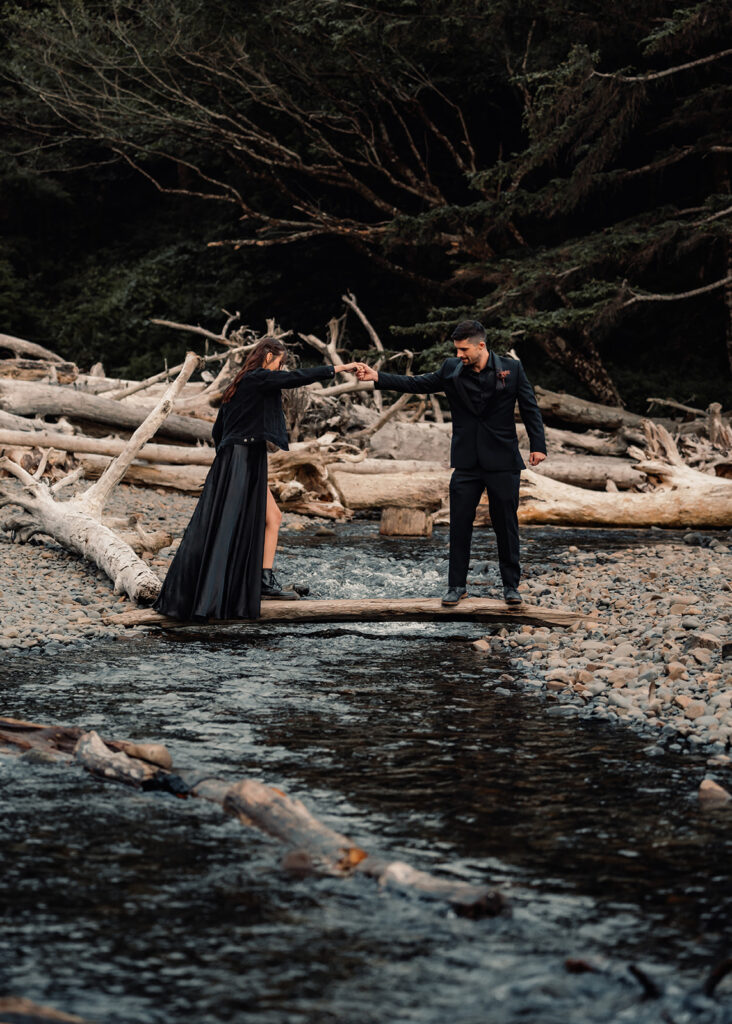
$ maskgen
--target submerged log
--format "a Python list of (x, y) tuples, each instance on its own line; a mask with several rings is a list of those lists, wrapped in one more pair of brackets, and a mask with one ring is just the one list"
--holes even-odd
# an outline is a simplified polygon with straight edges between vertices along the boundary
[[(237, 624), (241, 625), (274, 621), (285, 622), (390, 621), (435, 621), (444, 620), (516, 622), (526, 624), (568, 626), (587, 617), (568, 609), (525, 604), (511, 607), (501, 600), (482, 598), (465, 598), (457, 606), (444, 607), (437, 598), (401, 598), (397, 599), (376, 598), (370, 599), (275, 601), (263, 600), (259, 620), (209, 620), (208, 625)], [(138, 609), (105, 617), (105, 623), (130, 627), (142, 625), (175, 628), (190, 626), (206, 627), (200, 623), (187, 623), (167, 617), (150, 609)]]
[(75, 1015), (68, 1014), (48, 1006), (36, 1004), (25, 998), (9, 997), (1, 997), (0, 1002), (0, 1020), (5, 1024), (89, 1024), (91, 1023)]
[[(439, 878), (379, 854), (369, 854), (351, 839), (323, 824), (298, 800), (257, 780), (248, 779), (233, 783), (192, 770), (173, 772), (168, 751), (160, 746), (102, 739), (96, 732), (84, 732), (77, 727), (49, 727), (13, 719), (0, 718), (0, 753), (33, 753), (35, 759), (68, 763), (74, 758), (97, 778), (141, 788), (166, 790), (180, 797), (198, 797), (218, 804), (245, 825), (256, 827), (283, 842), (288, 849), (282, 866), (296, 875), (324, 874), (347, 878), (357, 871), (377, 880), (380, 885), (413, 890), (425, 896), (446, 901), (462, 916), (476, 918), (508, 912), (508, 903), (501, 893), (485, 886)], [(155, 761), (149, 756), (152, 749), (156, 755)]]

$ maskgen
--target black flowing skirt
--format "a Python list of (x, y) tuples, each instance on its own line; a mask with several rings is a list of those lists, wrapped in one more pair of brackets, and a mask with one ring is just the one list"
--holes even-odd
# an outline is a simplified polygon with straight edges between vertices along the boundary
[(215, 457), (196, 508), (183, 536), (154, 607), (160, 613), (185, 621), (205, 621), (209, 619), (254, 619), (260, 615), (263, 552), (267, 495), (267, 460), (266, 443), (226, 445)]

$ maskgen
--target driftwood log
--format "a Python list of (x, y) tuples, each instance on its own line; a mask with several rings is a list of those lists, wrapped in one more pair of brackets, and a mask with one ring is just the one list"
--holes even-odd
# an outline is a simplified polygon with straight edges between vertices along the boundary
[[(209, 470), (209, 466), (193, 465), (176, 465), (143, 463), (134, 461), (126, 468), (124, 479), (127, 483), (145, 486), (163, 487), (197, 495), (201, 493)], [(89, 479), (95, 479), (101, 477), (113, 460), (106, 455), (79, 454), (77, 458), (84, 471), (84, 476)]]
[[(126, 401), (118, 401), (76, 390), (70, 387), (0, 379), (0, 408), (16, 415), (51, 416), (65, 416), (74, 421), (88, 422), (125, 430), (135, 430), (145, 421), (150, 411), (149, 407)], [(161, 435), (181, 441), (211, 441), (211, 424), (196, 418), (170, 414), (159, 426), (158, 431)]]
[[(46, 428), (33, 431), (29, 434), (29, 429), (4, 429), (0, 417), (0, 447), (8, 445), (44, 448), (51, 448), (76, 454), (91, 454), (115, 457), (123, 452), (127, 442), (118, 438), (95, 438), (79, 435), (60, 433)], [(213, 447), (200, 445), (192, 446), (180, 446), (169, 444), (156, 444), (151, 443), (143, 445), (135, 459), (149, 462), (176, 465), (188, 465), (211, 466), (215, 455)]]
[[(409, 621), (469, 621), (484, 622), (493, 621), (537, 625), (569, 626), (588, 618), (569, 609), (526, 604), (514, 607), (499, 600), (483, 598), (465, 598), (457, 606), (444, 607), (437, 598), (403, 598), (397, 599), (376, 598), (370, 599), (275, 601), (263, 600), (259, 620), (210, 620), (207, 625), (236, 625), (270, 622)], [(104, 622), (127, 627), (140, 626), (157, 626), (165, 628), (180, 628), (187, 624), (149, 609), (139, 609), (107, 616)], [(199, 624), (192, 623), (188, 625), (204, 628)]]
[(76, 762), (100, 780), (125, 784), (140, 790), (166, 790), (180, 797), (197, 797), (216, 803), (246, 826), (255, 827), (280, 840), (288, 849), (282, 863), (285, 869), (299, 876), (316, 874), (347, 878), (358, 872), (375, 879), (381, 886), (411, 889), (422, 895), (447, 902), (461, 915), (475, 918), (508, 912), (507, 900), (498, 892), (490, 888), (438, 877), (418, 870), (403, 862), (368, 853), (351, 839), (321, 823), (301, 801), (259, 781), (249, 779), (233, 782), (210, 777), (202, 770), (172, 771), (173, 762), (167, 749), (160, 745), (104, 740), (94, 731), (86, 732), (78, 727), (48, 726), (0, 717), (0, 754), (25, 754), (27, 759), (63, 763)]
[[(81, 471), (77, 470), (50, 488), (41, 478), (45, 465), (43, 461), (33, 477), (8, 458), (0, 458), (0, 468), (7, 470), (23, 484), (22, 492), (0, 491), (0, 509), (5, 509), (0, 520), (0, 527), (24, 541), (39, 533), (52, 537), (69, 550), (76, 552), (103, 570), (114, 582), (115, 592), (125, 592), (131, 599), (146, 603), (154, 600), (160, 589), (160, 580), (125, 541), (102, 522), (102, 512), (112, 490), (124, 476), (128, 467), (143, 444), (150, 439), (170, 412), (176, 395), (198, 364), (198, 356), (190, 352), (180, 374), (168, 389), (164, 397), (127, 442), (123, 451), (107, 468), (101, 477), (84, 492), (66, 501), (57, 501), (54, 494), (78, 480)], [(20, 514), (8, 511), (14, 507), (22, 509)]]

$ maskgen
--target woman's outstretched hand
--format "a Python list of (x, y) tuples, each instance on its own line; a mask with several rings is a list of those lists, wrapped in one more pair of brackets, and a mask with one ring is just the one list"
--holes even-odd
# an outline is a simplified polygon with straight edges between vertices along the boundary
[(343, 373), (347, 372), (352, 373), (356, 372), (359, 366), (364, 365), (357, 362), (350, 362), (352, 363), (344, 364), (334, 365), (334, 373)]

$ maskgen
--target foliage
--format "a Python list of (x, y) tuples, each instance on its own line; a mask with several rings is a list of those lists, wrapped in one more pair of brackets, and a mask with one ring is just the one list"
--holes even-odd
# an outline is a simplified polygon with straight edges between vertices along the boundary
[[(369, 313), (381, 329), (394, 322), (424, 349), (423, 365), (440, 356), (449, 327), (462, 315), (483, 318), (494, 346), (542, 353), (603, 400), (636, 393), (612, 359), (620, 338), (634, 337), (653, 359), (669, 347), (683, 359), (689, 333), (701, 329), (712, 365), (728, 367), (732, 328), (722, 288), (673, 304), (673, 312), (630, 300), (640, 294), (687, 292), (725, 278), (729, 264), (729, 157), (727, 118), (730, 89), (729, 31), (723, 5), (645, 0), (636, 4), (521, 1), (374, 0), (368, 7), (335, 0), (258, 0), (245, 6), (229, 0), (76, 1), (68, 8), (41, 0), (31, 5), (0, 4), (4, 24), (6, 152), (17, 178), (58, 193), (53, 202), (79, 215), (79, 194), (90, 189), (107, 230), (85, 245), (86, 217), (70, 227), (78, 271), (68, 281), (53, 273), (54, 244), (45, 257), (11, 230), (0, 272), (36, 332), (43, 321), (32, 296), (50, 290), (68, 347), (89, 355), (109, 344), (130, 346), (130, 359), (170, 343), (144, 323), (153, 312), (198, 320), (254, 288), (245, 308), (256, 311), (264, 293), (276, 311), (286, 301), (302, 322), (349, 286), (381, 300)], [(124, 206), (133, 197), (132, 239), (123, 240)], [(290, 266), (304, 269), (292, 291)], [(231, 290), (238, 271), (245, 286)]]

